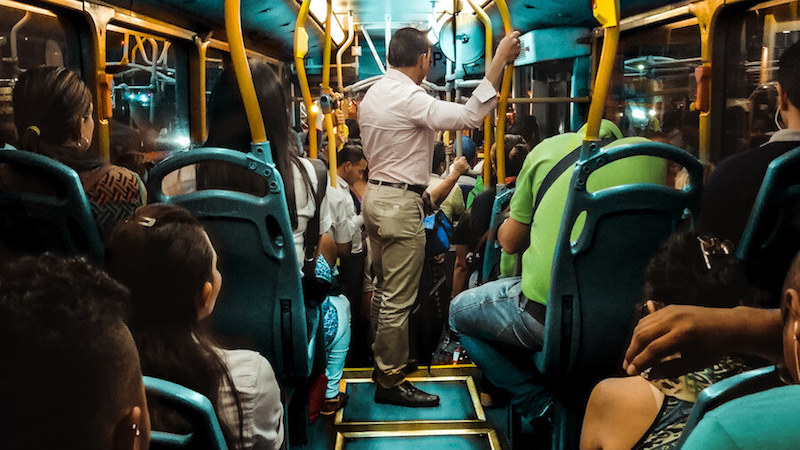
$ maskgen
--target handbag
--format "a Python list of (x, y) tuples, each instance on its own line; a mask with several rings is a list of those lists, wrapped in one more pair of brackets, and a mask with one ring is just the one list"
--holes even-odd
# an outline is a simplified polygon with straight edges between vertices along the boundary
[(453, 230), (453, 226), (442, 211), (439, 209), (436, 213), (426, 216), (423, 221), (426, 235), (426, 241), (425, 256), (430, 257), (438, 255), (449, 251), (450, 239)]

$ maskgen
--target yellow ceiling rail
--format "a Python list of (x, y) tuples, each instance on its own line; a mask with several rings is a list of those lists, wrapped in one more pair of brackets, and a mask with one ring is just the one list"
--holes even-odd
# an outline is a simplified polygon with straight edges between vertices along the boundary
[[(504, 145), (506, 113), (506, 108), (512, 80), (514, 69), (513, 63), (506, 65), (505, 68), (497, 110), (496, 140), (497, 174), (498, 184), (504, 184), (505, 176), (505, 150)], [(507, 34), (513, 32), (510, 14), (505, 0), (496, 0), (495, 2), (502, 19), (504, 31)]]
[(305, 26), (306, 21), (308, 17), (311, 0), (303, 0), (296, 23), (294, 35), (294, 59), (303, 98), (307, 113), (309, 148), (309, 155), (312, 159), (317, 157), (316, 114), (314, 110), (314, 106), (310, 91), (304, 63), (304, 58), (308, 51), (308, 36)]
[(342, 57), (344, 52), (352, 43), (354, 39), (354, 27), (352, 10), (348, 10), (346, 26), (347, 26), (347, 37), (344, 43), (339, 48), (336, 55), (337, 75), (339, 92), (344, 92), (342, 64)]
[(241, 21), (240, 0), (225, 0), (225, 27), (232, 61), (240, 92), (243, 100), (250, 129), (252, 142), (256, 144), (262, 144), (267, 142), (265, 126), (263, 120), (246, 55), (242, 32)]
[[(493, 32), (490, 18), (481, 7), (475, 4), (473, 0), (466, 0), (475, 12), (478, 18), (484, 26), (485, 34), (485, 71), (488, 71), (491, 64), (492, 56), (492, 50)], [(492, 142), (491, 138), (492, 118), (490, 112), (484, 120), (484, 140), (483, 151), (484, 155), (483, 170), (483, 182), (486, 187), (490, 186), (491, 180), (491, 163), (490, 151)]]
[(620, 14), (619, 0), (596, 0), (593, 5), (593, 12), (595, 17), (605, 30), (600, 61), (594, 86), (590, 105), (584, 144), (599, 141), (599, 133), (606, 99), (612, 76), (620, 32), (619, 28)]
[[(332, 0), (327, 0), (326, 18), (324, 38), (322, 80), (322, 92), (330, 96), (330, 106), (334, 102), (332, 89), (330, 87), (330, 74), (331, 52), (332, 41), (331, 37), (332, 19)], [(328, 138), (328, 158), (331, 186), (336, 188), (337, 182), (337, 164), (336, 160), (337, 154), (336, 140), (332, 120), (332, 108), (329, 106), (323, 109), (324, 115), (324, 122)], [(319, 105), (322, 106), (322, 101)]]

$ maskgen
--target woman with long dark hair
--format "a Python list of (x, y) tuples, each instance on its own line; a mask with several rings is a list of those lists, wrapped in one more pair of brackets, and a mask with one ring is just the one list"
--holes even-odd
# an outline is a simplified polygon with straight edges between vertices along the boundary
[(145, 203), (146, 195), (142, 183), (137, 174), (124, 168), (104, 163), (93, 156), (90, 150), (94, 129), (92, 95), (78, 75), (62, 67), (38, 66), (27, 70), (20, 75), (13, 92), (14, 122), (19, 136), (17, 145), (19, 149), (44, 155), (67, 165), (79, 174), (102, 236), (106, 239), (115, 225)]
[[(157, 204), (140, 208), (116, 227), (112, 234), (107, 251), (107, 269), (111, 275), (131, 290), (133, 302), (129, 325), (139, 350), (143, 374), (165, 379), (183, 385), (208, 397), (216, 409), (229, 448), (256, 448), (279, 449), (283, 443), (282, 408), (279, 387), (269, 362), (256, 352), (248, 350), (226, 350), (217, 345), (204, 326), (204, 319), (211, 314), (221, 288), (222, 277), (217, 268), (217, 254), (206, 232), (191, 213), (175, 205)], [(169, 429), (174, 426), (168, 414), (151, 405), (152, 420), (155, 429)]]

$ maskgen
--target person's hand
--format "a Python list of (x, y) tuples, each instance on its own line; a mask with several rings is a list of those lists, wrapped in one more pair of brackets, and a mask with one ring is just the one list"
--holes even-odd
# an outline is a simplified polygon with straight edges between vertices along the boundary
[(461, 156), (454, 160), (453, 165), (453, 169), (451, 173), (455, 180), (456, 179), (468, 171), (470, 167), (465, 157)]
[(507, 64), (511, 64), (516, 59), (520, 52), (521, 48), (521, 44), (519, 39), (520, 33), (519, 31), (514, 31), (505, 35), (500, 42), (494, 56)]
[(648, 304), (651, 313), (640, 320), (635, 328), (631, 342), (626, 352), (623, 368), (630, 375), (635, 375), (651, 368), (650, 378), (670, 378), (706, 367), (721, 357), (731, 352), (729, 340), (736, 332), (736, 322), (732, 316), (735, 312), (728, 308), (712, 308), (683, 305), (672, 305), (656, 310)]

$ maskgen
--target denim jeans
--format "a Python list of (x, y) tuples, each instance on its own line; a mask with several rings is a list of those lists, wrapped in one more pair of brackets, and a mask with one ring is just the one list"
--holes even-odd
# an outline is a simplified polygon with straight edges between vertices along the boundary
[(350, 303), (344, 295), (330, 296), (326, 299), (327, 307), (332, 308), (335, 315), (335, 330), (328, 330), (329, 321), (325, 319), (326, 337), (325, 347), (327, 355), (327, 364), (325, 370), (325, 374), (327, 378), (327, 384), (325, 398), (332, 398), (339, 394), (339, 383), (342, 377), (346, 357), (350, 346), (351, 332), (351, 322)]
[(536, 379), (538, 374), (532, 359), (532, 351), (539, 350), (543, 340), (544, 326), (523, 309), (528, 299), (521, 294), (521, 277), (512, 277), (498, 280), (463, 292), (454, 298), (450, 306), (449, 324), (451, 329), (460, 336), (461, 343), (467, 351), (468, 356), (494, 385), (512, 393), (511, 404), (529, 420), (541, 416), (552, 401), (550, 394)]

